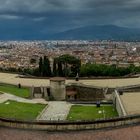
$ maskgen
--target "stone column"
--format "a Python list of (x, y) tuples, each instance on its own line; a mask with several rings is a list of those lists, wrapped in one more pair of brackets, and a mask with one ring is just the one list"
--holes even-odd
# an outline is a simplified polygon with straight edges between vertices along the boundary
[(53, 78), (51, 78), (50, 81), (50, 90), (51, 96), (52, 96), (54, 100), (59, 101), (65, 100), (66, 98), (66, 91), (65, 82), (65, 78), (57, 77)]
[(49, 100), (49, 99), (47, 91), (47, 87), (44, 87), (44, 97), (48, 102)]
[(31, 99), (34, 98), (34, 86), (30, 87), (30, 97)]

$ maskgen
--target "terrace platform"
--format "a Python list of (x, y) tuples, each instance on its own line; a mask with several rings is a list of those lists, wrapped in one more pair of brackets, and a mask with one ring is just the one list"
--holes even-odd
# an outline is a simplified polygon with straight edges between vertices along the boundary
[(140, 92), (124, 92), (123, 95), (120, 95), (121, 100), (126, 112), (127, 112), (128, 115), (136, 114), (140, 114)]

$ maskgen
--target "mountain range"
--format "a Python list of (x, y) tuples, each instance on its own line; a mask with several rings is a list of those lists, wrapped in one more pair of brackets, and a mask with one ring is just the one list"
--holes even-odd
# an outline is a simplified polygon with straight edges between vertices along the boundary
[(126, 41), (140, 41), (140, 29), (136, 28), (131, 28), (121, 27), (113, 25), (98, 25), (86, 26), (69, 30), (52, 34), (47, 32), (47, 30), (46, 25), (42, 24), (38, 25), (32, 25), (28, 26), (21, 27), (18, 25), (11, 29), (6, 29), (0, 26), (0, 40), (107, 40)]
[(135, 28), (131, 28), (121, 27), (113, 25), (104, 25), (100, 26), (88, 26), (74, 29), (63, 32), (58, 33), (51, 36), (50, 35), (50, 39), (55, 39), (74, 40), (74, 39), (77, 40), (108, 40), (125, 41), (140, 41), (140, 29)]

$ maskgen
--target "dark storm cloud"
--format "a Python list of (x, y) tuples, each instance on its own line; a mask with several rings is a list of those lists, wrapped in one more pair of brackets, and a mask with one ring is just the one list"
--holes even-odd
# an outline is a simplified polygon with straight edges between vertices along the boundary
[(71, 28), (95, 24), (114, 24), (124, 26), (140, 26), (140, 22), (139, 18), (140, 12), (140, 1), (138, 0), (83, 0), (85, 1), (79, 0), (23, 0), (25, 1), (17, 0), (0, 0), (0, 20), (6, 20), (4, 19), (14, 20), (19, 18), (20, 19), (32, 20), (35, 22), (43, 22), (47, 25), (45, 26), (51, 27), (48, 29), (57, 30), (65, 30), (69, 28)]
[(127, 4), (132, 0), (92, 0), (94, 1), (90, 0), (87, 0), (85, 3), (86, 6), (88, 7), (92, 7), (92, 6), (96, 7), (100, 7), (113, 6), (113, 7), (122, 6)]
[[(52, 11), (52, 12), (56, 10), (59, 11), (67, 12), (68, 11), (76, 11), (78, 12), (91, 9), (96, 9), (100, 8), (104, 10), (104, 9), (108, 7), (109, 9), (116, 8), (127, 8), (131, 10), (131, 8), (133, 9), (140, 6), (140, 1), (138, 0), (87, 0), (83, 1), (79, 0), (26, 0), (22, 1), (18, 0), (0, 0), (0, 11), (3, 12), (24, 12), (42, 13), (45, 12)], [(138, 11), (140, 11), (140, 9), (137, 8)]]

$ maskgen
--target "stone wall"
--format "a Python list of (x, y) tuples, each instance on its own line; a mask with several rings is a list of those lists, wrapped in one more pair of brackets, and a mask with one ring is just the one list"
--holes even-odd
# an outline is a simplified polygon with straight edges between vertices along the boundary
[(126, 116), (127, 114), (123, 105), (120, 98), (119, 94), (117, 90), (115, 90), (113, 94), (113, 103), (120, 117), (121, 116)]
[(79, 121), (75, 122), (63, 121), (24, 121), (12, 120), (8, 119), (0, 118), (0, 126), (7, 127), (22, 129), (28, 129), (52, 131), (60, 131), (77, 130), (90, 130), (103, 129), (115, 127), (130, 125), (136, 124), (140, 123), (140, 115), (134, 115), (132, 116), (128, 116), (119, 118), (107, 119), (103, 120), (89, 121)]
[(118, 88), (118, 91), (127, 92), (140, 92), (140, 85), (134, 85), (130, 86), (125, 86), (127, 87)]
[(105, 99), (104, 93), (104, 89), (99, 87), (89, 86), (80, 84), (76, 85), (72, 84), (74, 85), (71, 85), (67, 86), (67, 89), (70, 88), (72, 89), (73, 87), (73, 91), (76, 91), (75, 99), (73, 100), (80, 101), (100, 101)]
[[(40, 97), (45, 98), (47, 100), (57, 100), (80, 101), (100, 101), (104, 100), (108, 101), (112, 100), (112, 93), (114, 90), (114, 88), (106, 88), (91, 86), (80, 84), (74, 84), (66, 85), (65, 87), (65, 82), (63, 81), (52, 81), (50, 87), (31, 87), (31, 94), (30, 92), (31, 98)], [(71, 96), (69, 99), (68, 96)]]
[(115, 88), (107, 88), (106, 94), (112, 94), (114, 92)]
[(33, 87), (32, 85), (30, 92), (30, 98), (46, 98), (44, 99), (49, 100), (49, 98), (48, 94), (49, 94), (47, 90), (48, 89), (50, 88), (48, 87)]

